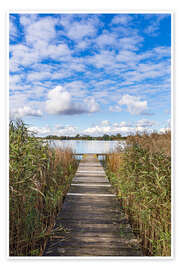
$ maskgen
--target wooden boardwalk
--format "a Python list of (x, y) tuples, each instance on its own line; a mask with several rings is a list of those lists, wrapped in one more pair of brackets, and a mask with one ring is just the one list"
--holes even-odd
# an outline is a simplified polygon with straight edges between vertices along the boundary
[(135, 236), (132, 231), (127, 218), (123, 212), (116, 197), (112, 192), (112, 188), (106, 176), (103, 168), (95, 155), (89, 154), (84, 156), (80, 163), (77, 171), (70, 188), (69, 192), (66, 197), (61, 212), (57, 218), (55, 227), (51, 238), (48, 242), (43, 256), (143, 256), (141, 249)]

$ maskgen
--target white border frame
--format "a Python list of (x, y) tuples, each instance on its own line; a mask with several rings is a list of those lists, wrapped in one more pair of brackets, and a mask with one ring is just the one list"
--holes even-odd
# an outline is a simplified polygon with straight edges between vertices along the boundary
[[(175, 162), (174, 153), (174, 125), (175, 121), (174, 114), (174, 103), (175, 97), (173, 96), (174, 92), (174, 48), (174, 34), (175, 20), (174, 13), (175, 13), (173, 9), (168, 9), (160, 10), (156, 9), (148, 10), (138, 10), (134, 9), (130, 10), (129, 9), (125, 10), (115, 9), (110, 10), (108, 9), (73, 9), (71, 10), (66, 8), (64, 9), (28, 9), (9, 9), (6, 13), (6, 45), (8, 49), (6, 51), (7, 63), (6, 70), (6, 86), (8, 91), (6, 92), (7, 98), (6, 117), (7, 125), (7, 134), (9, 134), (8, 116), (9, 114), (9, 50), (9, 15), (12, 14), (136, 14), (171, 14), (171, 131), (172, 135), (171, 144), (172, 169), (171, 178), (171, 199), (172, 197), (171, 206), (171, 233), (171, 256), (141, 256), (143, 257), (119, 256), (118, 257), (112, 256), (108, 257), (104, 256), (90, 256), (86, 257), (72, 256), (74, 257), (66, 256), (48, 256), (50, 257), (42, 256), (21, 256), (9, 256), (9, 193), (9, 176), (6, 188), (7, 199), (6, 200), (6, 218), (7, 222), (6, 231), (6, 238), (8, 241), (6, 241), (6, 258), (9, 260), (25, 260), (23, 261), (32, 260), (40, 261), (43, 260), (96, 260), (125, 260), (140, 261), (154, 260), (159, 261), (163, 260), (168, 261), (174, 259), (175, 252), (174, 241), (174, 231), (175, 227), (174, 222), (174, 213), (175, 209), (174, 200), (174, 166)], [(7, 153), (7, 170), (6, 172), (8, 177), (9, 171), (9, 156)], [(7, 139), (7, 147), (9, 153), (9, 137), (5, 139)]]

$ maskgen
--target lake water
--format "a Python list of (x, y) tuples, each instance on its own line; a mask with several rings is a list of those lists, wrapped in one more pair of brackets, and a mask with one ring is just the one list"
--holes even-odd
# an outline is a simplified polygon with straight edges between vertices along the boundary
[(71, 147), (73, 151), (77, 154), (92, 153), (102, 153), (102, 154), (111, 152), (116, 149), (120, 144), (123, 149), (125, 145), (125, 141), (97, 141), (79, 140), (51, 140), (50, 143), (53, 147)]

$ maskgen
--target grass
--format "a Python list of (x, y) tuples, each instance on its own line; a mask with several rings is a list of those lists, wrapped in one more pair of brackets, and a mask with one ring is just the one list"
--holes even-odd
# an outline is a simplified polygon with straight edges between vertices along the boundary
[(128, 146), (124, 152), (120, 152), (118, 148), (116, 153), (110, 154), (107, 158), (106, 163), (107, 173), (110, 180), (116, 191), (125, 211), (129, 216), (134, 230), (140, 237), (142, 241), (142, 245), (145, 255), (150, 256), (171, 256), (171, 146), (171, 132), (163, 134), (154, 133), (150, 135), (146, 134), (131, 136), (127, 137), (127, 144)]
[(44, 249), (46, 241), (49, 236), (54, 225), (57, 214), (61, 208), (63, 199), (68, 189), (77, 167), (77, 161), (75, 160), (71, 149), (51, 149), (48, 145), (41, 140), (39, 140), (31, 133), (29, 131), (26, 125), (21, 121), (17, 121), (16, 123), (10, 122), (9, 127), (9, 201), (9, 256), (41, 256)]

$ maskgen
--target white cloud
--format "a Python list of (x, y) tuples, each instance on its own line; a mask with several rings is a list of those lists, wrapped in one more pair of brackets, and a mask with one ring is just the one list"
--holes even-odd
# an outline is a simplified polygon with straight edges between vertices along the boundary
[(90, 113), (95, 112), (99, 110), (99, 106), (96, 102), (94, 98), (92, 97), (85, 99), (83, 104), (73, 102), (72, 97), (69, 91), (65, 90), (62, 86), (58, 86), (48, 92), (48, 99), (46, 102), (46, 109), (49, 114), (61, 114), (70, 115), (86, 113)]
[(47, 43), (52, 40), (56, 37), (55, 25), (57, 24), (57, 19), (48, 17), (41, 19), (32, 23), (26, 23), (25, 34), (26, 32), (26, 42), (35, 46), (37, 42), (42, 41)]
[(46, 71), (42, 72), (32, 72), (27, 75), (27, 79), (30, 81), (38, 81), (50, 78), (51, 77), (51, 73)]
[(72, 96), (76, 97), (74, 98), (80, 97), (84, 97), (87, 92), (86, 85), (83, 81), (79, 80), (80, 81), (76, 80), (78, 81), (72, 81), (65, 84), (64, 87), (67, 91), (69, 90)]
[(103, 34), (99, 35), (96, 40), (96, 42), (98, 46), (102, 47), (106, 45), (117, 45), (116, 42), (117, 42), (116, 38), (117, 38), (115, 34), (107, 32), (108, 31), (104, 31)]
[(82, 21), (84, 22), (76, 22), (72, 23), (68, 30), (67, 35), (70, 38), (74, 40), (80, 40), (85, 37), (90, 36), (94, 36), (96, 33), (96, 29), (94, 25), (90, 22)]
[(37, 20), (37, 14), (20, 14), (20, 22), (24, 27), (29, 25), (33, 23)]
[[(147, 34), (154, 36), (158, 35), (159, 33), (160, 24), (161, 20), (162, 20), (168, 17), (169, 16), (171, 15), (169, 14), (156, 14), (158, 15), (153, 15), (149, 25), (147, 25), (149, 26), (145, 28), (144, 32)], [(146, 18), (148, 18), (147, 15)], [(145, 16), (144, 17), (145, 19)]]
[(100, 107), (99, 109), (99, 106), (95, 100), (95, 98), (94, 97), (90, 97), (86, 99), (85, 100), (85, 101), (87, 105), (87, 112), (90, 112), (91, 113), (99, 111)]
[(67, 57), (71, 55), (71, 51), (65, 43), (57, 41), (57, 35), (55, 27), (58, 22), (58, 20), (54, 18), (49, 17), (37, 19), (36, 13), (34, 17), (32, 13), (28, 15), (20, 15), (20, 21), (22, 25), (23, 23), (24, 29), (24, 35), (26, 43), (23, 43), (10, 46), (10, 51), (11, 55), (10, 60), (10, 67), (12, 71), (17, 71), (19, 66), (29, 66), (38, 62), (44, 58), (49, 58), (57, 60), (64, 60), (65, 56), (67, 62)]
[(79, 41), (76, 46), (76, 49), (84, 50), (85, 49), (89, 46), (90, 46), (90, 45), (92, 41), (89, 39), (85, 38), (85, 39)]
[(127, 107), (128, 112), (132, 114), (138, 114), (136, 115), (144, 113), (147, 109), (147, 101), (140, 101), (140, 98), (135, 96), (125, 95), (118, 101), (118, 103), (121, 107), (122, 105), (126, 105)]
[(23, 75), (21, 74), (17, 74), (15, 75), (11, 75), (9, 78), (9, 87), (11, 90), (15, 90), (21, 88), (19, 87), (21, 82), (21, 81), (23, 77)]
[(125, 37), (121, 38), (118, 40), (119, 44), (119, 48), (122, 48), (124, 50), (129, 50), (136, 51), (136, 49), (137, 51), (139, 44), (140, 46), (143, 41), (144, 40), (143, 37), (137, 35), (133, 35), (129, 37)]
[(98, 68), (102, 68), (106, 67), (111, 66), (114, 64), (114, 53), (107, 50), (106, 51), (102, 51), (98, 54), (96, 54), (88, 58), (88, 63), (89, 63), (93, 65)]
[(122, 15), (118, 15), (114, 16), (111, 23), (114, 24), (120, 24), (127, 25), (132, 19), (132, 17), (126, 14), (120, 14)]
[[(44, 127), (34, 127), (36, 126), (31, 127), (31, 131), (33, 131), (37, 133), (37, 135), (44, 136), (50, 135), (65, 136), (74, 136), (78, 133), (79, 134), (87, 134), (94, 136), (99, 135), (110, 134), (108, 135), (120, 133), (122, 136), (132, 134), (138, 132), (151, 132), (153, 131), (152, 126), (150, 126), (147, 119), (143, 119), (133, 123), (134, 124), (123, 121), (119, 123), (113, 123), (111, 124), (108, 120), (104, 120), (99, 124), (101, 125), (96, 125), (92, 127), (89, 127), (83, 130), (81, 130), (77, 127), (70, 125), (65, 125), (57, 124), (53, 127), (46, 126)], [(162, 128), (160, 132), (164, 131), (163, 132), (167, 130), (163, 129)], [(147, 123), (146, 127), (145, 125), (145, 120)], [(139, 124), (142, 123), (142, 125)]]
[(122, 110), (122, 108), (120, 106), (116, 105), (112, 106), (110, 106), (109, 109), (109, 111), (114, 112), (121, 112)]
[(58, 60), (59, 60), (59, 57), (66, 57), (71, 54), (71, 52), (66, 44), (61, 44), (57, 45), (49, 45), (46, 49), (45, 54), (46, 58), (47, 56), (53, 59)]
[(65, 114), (71, 111), (72, 103), (71, 96), (66, 90), (65, 92), (61, 86), (58, 86), (52, 90), (48, 92), (48, 99), (46, 102), (46, 108), (48, 113), (53, 114)]
[(28, 129), (33, 132), (34, 132), (39, 136), (55, 135), (58, 136), (73, 136), (77, 134), (77, 128), (73, 126), (67, 126), (69, 125), (64, 126), (58, 125), (58, 124), (53, 127), (45, 126), (46, 127), (41, 127), (33, 126)]
[(23, 106), (25, 107), (18, 108), (14, 110), (13, 109), (10, 113), (10, 118), (13, 119), (22, 118), (26, 116), (33, 116), (37, 117), (42, 116), (42, 112), (38, 109), (39, 110), (32, 109), (32, 108), (28, 106)]
[(101, 123), (101, 125), (106, 126), (110, 124), (110, 121), (106, 120), (103, 120)]
[(77, 128), (76, 127), (67, 125), (68, 126), (60, 126), (56, 128), (53, 132), (53, 133), (58, 135), (61, 136), (72, 136), (76, 135), (77, 131)]
[(130, 123), (124, 121), (119, 122), (121, 123), (113, 123), (113, 127), (133, 127), (133, 125), (134, 124)]
[[(89, 134), (93, 136), (96, 135), (101, 135), (105, 134), (105, 133), (110, 135), (119, 133), (123, 135), (125, 135), (132, 134), (138, 132), (151, 132), (153, 131), (152, 127), (156, 124), (154, 121), (152, 121), (145, 119), (141, 119), (143, 120), (140, 120), (135, 123), (130, 123), (123, 121), (119, 123), (112, 123), (112, 124), (108, 121), (106, 120), (102, 121), (100, 125), (96, 125), (92, 127), (90, 127), (84, 130), (83, 131), (84, 134)], [(102, 123), (104, 123), (107, 125), (102, 125)]]
[(28, 66), (38, 61), (39, 57), (39, 56), (38, 52), (33, 49), (21, 44), (16, 44), (18, 45), (13, 45), (10, 47), (10, 51), (12, 54), (10, 65), (11, 68), (11, 64), (12, 64), (18, 67), (19, 65)]
[(38, 135), (46, 135), (50, 133), (51, 133), (51, 129), (50, 128), (46, 126), (47, 127), (41, 127), (31, 126), (33, 127), (29, 127), (29, 130), (32, 132), (36, 133)]
[(171, 48), (167, 46), (159, 46), (161, 47), (157, 47), (153, 49), (154, 54), (156, 54), (158, 58), (165, 57), (170, 57), (171, 55)]
[(142, 120), (138, 120), (136, 126), (139, 127), (151, 127), (155, 125), (157, 124), (155, 123), (157, 122), (146, 119), (140, 119)]
[(116, 58), (118, 62), (123, 62), (127, 64), (125, 65), (132, 65), (136, 66), (135, 65), (138, 61), (138, 57), (136, 53), (132, 51), (123, 49), (124, 50), (120, 50), (117, 56), (116, 57)]
[[(19, 71), (20, 66), (29, 67), (27, 66), (32, 66), (32, 64), (36, 64), (45, 58), (50, 58), (54, 60), (61, 61), (59, 60), (64, 61), (64, 60), (66, 56), (66, 60), (68, 63), (68, 57), (70, 57), (71, 53), (71, 52), (67, 45), (62, 43), (61, 44), (53, 45), (48, 45), (50, 44), (43, 42), (39, 41), (35, 43), (35, 47), (29, 47), (26, 45), (19, 44), (10, 46), (11, 57), (10, 60), (10, 71), (15, 72), (15, 71)], [(51, 65), (49, 65), (49, 70), (51, 67)], [(45, 64), (43, 69), (44, 71), (45, 66)]]
[(112, 134), (118, 134), (116, 133), (127, 134), (132, 133), (136, 131), (134, 127), (122, 126), (106, 125), (108, 126), (100, 126), (96, 125), (96, 126), (88, 128), (83, 131), (84, 134), (89, 134), (94, 136), (95, 135)]
[(106, 133), (110, 133), (111, 130), (109, 126), (100, 126), (96, 125), (96, 126), (88, 128), (83, 131), (84, 134), (97, 135)]

